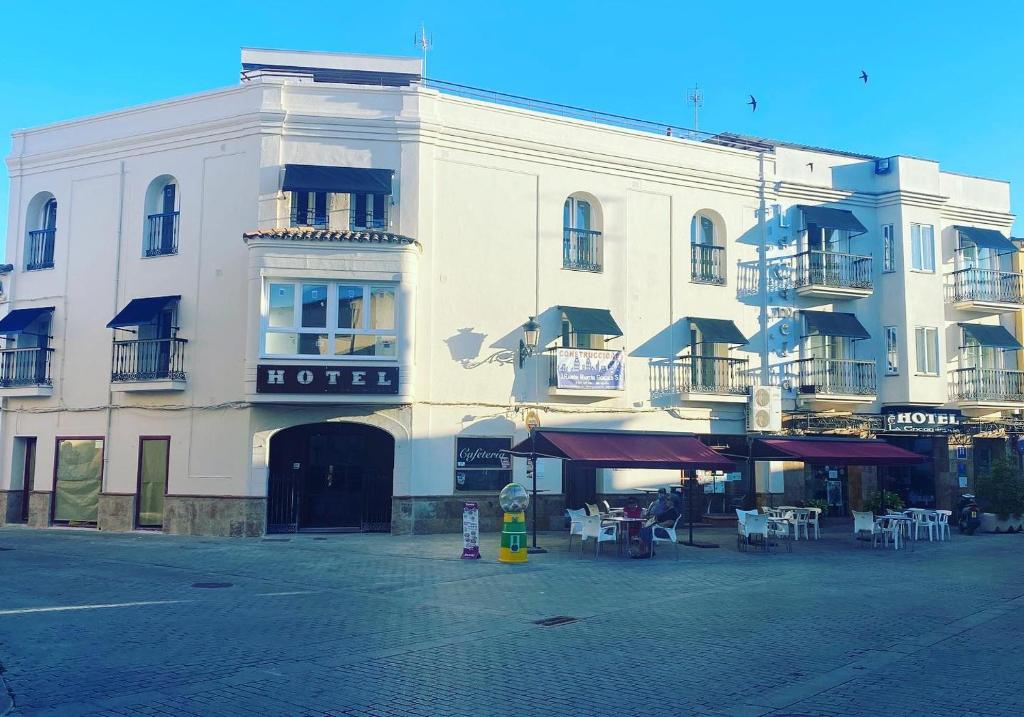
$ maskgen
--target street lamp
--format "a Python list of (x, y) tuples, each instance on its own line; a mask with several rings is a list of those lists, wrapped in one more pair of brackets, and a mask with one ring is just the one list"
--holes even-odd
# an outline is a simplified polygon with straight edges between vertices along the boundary
[(530, 316), (527, 322), (522, 327), (524, 336), (519, 343), (519, 367), (523, 369), (526, 358), (532, 356), (538, 345), (540, 330), (540, 326), (535, 320), (536, 317)]

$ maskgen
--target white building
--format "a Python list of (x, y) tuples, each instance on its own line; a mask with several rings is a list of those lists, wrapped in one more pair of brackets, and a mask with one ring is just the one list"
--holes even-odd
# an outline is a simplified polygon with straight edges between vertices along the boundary
[[(14, 133), (8, 164), (11, 180), (3, 349), (0, 385), (5, 407), (0, 465), (0, 521), (239, 535), (276, 530), (349, 528), (425, 532), (458, 528), (463, 499), (483, 500), (488, 521), (498, 487), (525, 474), (520, 460), (507, 472), (497, 451), (526, 436), (525, 417), (532, 409), (544, 427), (689, 432), (733, 448), (745, 446), (749, 386), (757, 381), (766, 339), (759, 311), (758, 246), (767, 243), (769, 381), (782, 387), (789, 429), (885, 434), (899, 429), (880, 414), (914, 409), (931, 421), (985, 420), (985, 435), (1005, 435), (1024, 400), (1015, 351), (1022, 292), (1006, 183), (944, 172), (936, 162), (903, 156), (879, 158), (725, 135), (706, 137), (663, 126), (574, 113), (567, 109), (421, 80), (418, 60), (246, 49), (239, 86)], [(586, 499), (679, 479), (650, 471), (573, 470), (542, 459), (538, 472), (545, 517)], [(944, 435), (912, 433), (890, 440), (931, 456), (925, 472), (902, 469), (888, 477), (912, 499), (947, 506), (954, 491), (956, 450)], [(788, 472), (786, 496), (804, 500), (822, 494), (826, 480), (842, 480), (842, 511), (877, 486), (874, 470), (820, 468)], [(520, 364), (520, 342), (531, 316), (540, 324), (539, 347)], [(753, 485), (744, 479), (729, 488), (737, 496)]]

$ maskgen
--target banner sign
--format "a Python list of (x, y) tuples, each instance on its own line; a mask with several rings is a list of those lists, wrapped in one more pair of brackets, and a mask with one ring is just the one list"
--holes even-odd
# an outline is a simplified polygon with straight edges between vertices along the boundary
[(272, 365), (260, 364), (257, 368), (257, 393), (318, 394), (399, 394), (399, 370), (398, 366), (306, 365)]
[(615, 351), (567, 348), (556, 348), (556, 387), (574, 389), (622, 390), (624, 386), (624, 351)]
[(455, 473), (455, 487), (456, 491), (497, 492), (512, 481), (512, 469), (510, 451), (512, 444), (512, 437), (458, 436), (456, 440)]
[(961, 431), (962, 417), (962, 412), (958, 410), (911, 406), (884, 406), (882, 412), (885, 432), (934, 433), (954, 433)]
[(464, 544), (461, 559), (480, 559), (479, 544), (479, 505), (475, 502), (465, 502), (463, 514), (463, 530)]

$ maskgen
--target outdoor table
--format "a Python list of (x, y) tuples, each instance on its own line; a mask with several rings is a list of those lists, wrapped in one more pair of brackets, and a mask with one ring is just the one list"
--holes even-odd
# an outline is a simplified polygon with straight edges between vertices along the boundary
[(877, 524), (884, 520), (893, 520), (900, 524), (900, 529), (904, 544), (910, 545), (912, 550), (914, 542), (910, 538), (910, 527), (913, 523), (913, 519), (905, 515), (887, 515), (883, 516), (876, 516), (874, 522)]
[(641, 525), (648, 519), (644, 517), (611, 516), (601, 520), (604, 522), (613, 522), (619, 525), (617, 532), (620, 539), (618, 541), (620, 554), (622, 550), (623, 545), (628, 545), (629, 536), (628, 529), (629, 524), (634, 523)]
[[(794, 534), (796, 527), (788, 519), (781, 517), (768, 516), (767, 522), (768, 522), (770, 528), (777, 530), (779, 526), (785, 526), (785, 537), (781, 539), (785, 541), (787, 552), (792, 552), (792, 534), (790, 529), (792, 528)], [(769, 540), (772, 538), (769, 535)]]

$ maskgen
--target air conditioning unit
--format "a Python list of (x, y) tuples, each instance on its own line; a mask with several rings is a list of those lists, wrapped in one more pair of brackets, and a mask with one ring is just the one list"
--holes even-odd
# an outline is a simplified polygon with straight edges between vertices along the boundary
[(874, 170), (875, 174), (882, 175), (887, 174), (891, 172), (891, 158), (880, 158), (875, 160), (875, 168)]
[(752, 391), (748, 411), (748, 431), (770, 432), (780, 431), (782, 427), (782, 411), (781, 388), (777, 386), (755, 386)]

